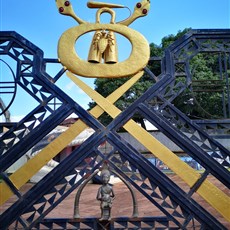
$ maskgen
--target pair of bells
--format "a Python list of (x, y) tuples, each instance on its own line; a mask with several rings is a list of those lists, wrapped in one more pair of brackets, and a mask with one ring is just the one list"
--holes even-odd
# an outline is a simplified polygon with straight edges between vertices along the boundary
[[(97, 30), (94, 35), (91, 43), (89, 52), (88, 57), (88, 62), (95, 63), (102, 63), (104, 59), (104, 63), (109, 64), (113, 64), (118, 62), (118, 57), (117, 44), (115, 35), (113, 31), (103, 30)], [(96, 19), (96, 23), (100, 23), (100, 17), (101, 13), (106, 12), (110, 13), (111, 15), (111, 24), (114, 24), (115, 18), (115, 12), (108, 8), (104, 8), (97, 11)]]

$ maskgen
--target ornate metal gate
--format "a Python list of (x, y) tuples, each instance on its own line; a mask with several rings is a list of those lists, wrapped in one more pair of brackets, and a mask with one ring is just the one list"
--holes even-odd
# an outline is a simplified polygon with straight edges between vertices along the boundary
[[(228, 221), (230, 221), (229, 209), (230, 205), (230, 198), (210, 181), (208, 175), (213, 176), (229, 189), (230, 182), (229, 162), (230, 152), (215, 140), (209, 134), (200, 124), (195, 122), (173, 105), (173, 101), (191, 86), (192, 79), (189, 70), (189, 63), (192, 58), (200, 53), (210, 52), (224, 55), (225, 64), (222, 72), (229, 81), (230, 51), (230, 30), (193, 30), (171, 45), (165, 52), (164, 58), (161, 60), (162, 72), (157, 78), (146, 66), (143, 72), (153, 77), (153, 85), (127, 109), (121, 112), (113, 103), (136, 81), (143, 75), (142, 71), (134, 76), (112, 94), (106, 98), (97, 93), (78, 78), (69, 72), (67, 74), (71, 80), (81, 88), (97, 103), (96, 107), (89, 111), (84, 110), (80, 105), (54, 84), (65, 72), (64, 68), (54, 76), (50, 76), (46, 71), (46, 63), (58, 63), (58, 60), (44, 58), (41, 50), (16, 32), (0, 32), (0, 55), (7, 55), (17, 62), (16, 83), (40, 104), (1, 137), (1, 151), (0, 160), (2, 181), (0, 187), (2, 205), (12, 196), (16, 196), (16, 201), (9, 207), (3, 208), (0, 217), (0, 229), (128, 229), (228, 229), (203, 208), (193, 197), (194, 193), (198, 194), (205, 200)], [(127, 218), (121, 217), (113, 218), (107, 227), (96, 218), (58, 219), (47, 219), (46, 216), (73, 191), (79, 188), (86, 178), (102, 166), (104, 162), (119, 176), (129, 183), (165, 215), (160, 217), (133, 217)], [(95, 132), (47, 175), (23, 195), (20, 190), (35, 173), (63, 149), (78, 135), (87, 127), (92, 128)], [(195, 160), (204, 168), (203, 172), (199, 173), (181, 160), (170, 150), (132, 120), (137, 113), (155, 126)], [(5, 171), (39, 142), (72, 113), (80, 119), (11, 175), (7, 175)], [(163, 162), (188, 185), (188, 191), (184, 191), (144, 157), (140, 152), (121, 137), (118, 130), (122, 127), (151, 153)], [(104, 111), (114, 119), (106, 128), (97, 119)], [(112, 146), (110, 153), (104, 154), (98, 147), (106, 141)], [(229, 124), (222, 124), (229, 131)], [(178, 76), (183, 76), (185, 80), (178, 80)], [(224, 114), (229, 113), (228, 107)], [(150, 58), (150, 63), (155, 58)], [(129, 227), (130, 222), (134, 227)]]

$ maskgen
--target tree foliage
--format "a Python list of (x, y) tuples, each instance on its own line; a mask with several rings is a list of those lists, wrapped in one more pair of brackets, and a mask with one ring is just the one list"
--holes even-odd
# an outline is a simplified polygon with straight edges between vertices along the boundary
[(176, 98), (175, 103), (177, 107), (190, 117), (194, 119), (209, 119), (222, 118), (224, 117), (223, 110), (223, 103), (222, 99), (225, 94), (225, 79), (220, 79), (219, 60), (219, 54), (216, 55), (208, 53), (199, 53), (190, 60), (190, 71), (192, 80), (191, 83), (186, 91), (184, 91), (180, 98)]
[[(220, 81), (219, 74), (219, 68), (218, 55), (211, 55), (203, 53), (199, 53), (190, 60), (190, 68), (192, 80), (185, 91), (173, 101), (174, 105), (191, 118), (214, 118), (223, 117), (223, 108), (221, 100), (223, 96), (223, 81)], [(142, 78), (129, 89), (115, 104), (122, 112), (125, 109), (138, 98), (151, 86), (156, 82), (148, 75), (146, 73)], [(109, 79), (99, 78), (95, 80), (95, 90), (105, 97), (106, 97), (123, 84), (129, 78), (123, 78)], [(175, 35), (169, 35), (162, 38), (161, 44), (157, 45), (153, 43), (150, 44), (150, 53), (151, 57), (157, 57), (162, 58), (164, 54), (165, 49), (179, 38), (191, 29), (187, 28), (182, 31), (180, 31)], [(161, 73), (161, 66), (160, 62), (154, 61), (149, 64), (148, 68), (153, 72), (155, 76), (159, 76)], [(98, 119), (106, 126), (112, 119), (106, 113)], [(186, 82), (185, 77), (178, 77), (176, 81)], [(138, 122), (143, 124), (142, 119), (138, 116), (133, 118)], [(89, 107), (91, 108), (95, 106), (95, 102), (90, 102)]]
[[(153, 80), (147, 75), (145, 75), (137, 82), (127, 91), (115, 102), (115, 106), (121, 110), (122, 111), (124, 110), (138, 98), (153, 84)], [(95, 81), (95, 90), (101, 94), (102, 96), (106, 97), (112, 93), (115, 90), (125, 83), (129, 78), (112, 78), (114, 79), (106, 78), (97, 78)], [(109, 123), (112, 119), (108, 114), (103, 114), (99, 119), (104, 125), (108, 125)], [(95, 106), (95, 102), (91, 102), (90, 101), (89, 106), (91, 108)], [(137, 117), (133, 118), (138, 122), (142, 123), (143, 121), (139, 119), (138, 115)]]

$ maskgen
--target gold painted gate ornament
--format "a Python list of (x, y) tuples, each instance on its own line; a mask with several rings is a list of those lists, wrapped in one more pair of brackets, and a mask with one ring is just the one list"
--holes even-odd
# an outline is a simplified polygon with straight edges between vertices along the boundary
[[(116, 23), (115, 20), (115, 11), (111, 8), (124, 8), (125, 6), (117, 4), (97, 2), (88, 2), (87, 5), (90, 8), (98, 8), (96, 15), (96, 23), (90, 23), (79, 18), (74, 12), (70, 1), (62, 0), (56, 0), (56, 2), (59, 12), (64, 15), (70, 16), (76, 20), (80, 25), (69, 29), (63, 33), (59, 40), (58, 47), (58, 57), (63, 66), (71, 72), (79, 76), (95, 78), (108, 78), (127, 77), (135, 74), (144, 68), (148, 62), (150, 54), (149, 44), (142, 34), (128, 27), (133, 21), (140, 17), (147, 16), (150, 6), (150, 0), (143, 0), (136, 4), (134, 11), (131, 16), (124, 20)], [(88, 61), (82, 60), (77, 54), (75, 50), (75, 43), (79, 37), (91, 31), (95, 31), (89, 51)], [(130, 56), (125, 60), (121, 62), (118, 62), (117, 45), (115, 36), (115, 32), (127, 38), (132, 46), (132, 50)], [(111, 19), (110, 24), (106, 24), (100, 23), (100, 15), (105, 12), (111, 14)]]

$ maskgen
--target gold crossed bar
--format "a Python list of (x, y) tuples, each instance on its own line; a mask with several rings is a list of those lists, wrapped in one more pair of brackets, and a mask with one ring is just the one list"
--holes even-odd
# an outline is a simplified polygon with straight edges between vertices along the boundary
[[(59, 136), (52, 142), (48, 145), (40, 152), (23, 165), (23, 166), (13, 173), (9, 178), (16, 188), (19, 189), (26, 183), (28, 182), (31, 177), (35, 174), (46, 164), (53, 158), (62, 150), (77, 136), (84, 130), (87, 126), (83, 121), (79, 120), (72, 125), (72, 126)], [(125, 83), (111, 94), (108, 97), (109, 100), (114, 103), (117, 99), (123, 95), (134, 83), (140, 79), (143, 74), (143, 70), (131, 78)], [(0, 184), (0, 205), (6, 202), (13, 194), (13, 193), (6, 183), (3, 180)], [(98, 117), (105, 111), (98, 106), (96, 106), (89, 111), (94, 117), (98, 118)]]
[[(184, 162), (165, 146), (161, 143), (145, 130), (132, 120), (129, 120), (123, 127), (135, 138), (143, 145), (153, 154), (157, 157), (191, 187), (195, 184), (200, 177), (199, 173)], [(197, 190), (197, 193), (202, 197), (223, 216), (226, 220), (230, 221), (230, 197), (228, 196), (213, 184), (207, 179), (206, 179)], [(67, 72), (67, 76), (77, 85), (89, 96), (106, 112), (113, 118), (119, 115), (121, 112), (118, 108), (113, 105), (109, 98), (105, 98), (98, 93), (92, 89), (86, 84), (70, 72)]]

